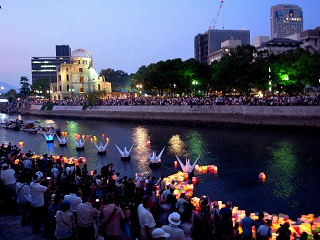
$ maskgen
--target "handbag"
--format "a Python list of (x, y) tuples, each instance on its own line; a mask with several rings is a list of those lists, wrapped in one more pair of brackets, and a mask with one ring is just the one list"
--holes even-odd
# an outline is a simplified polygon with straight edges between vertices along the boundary
[(118, 208), (119, 207), (115, 206), (113, 211), (111, 215), (108, 220), (104, 221), (103, 222), (99, 227), (98, 230), (98, 235), (104, 237), (106, 236), (106, 226), (109, 224)]

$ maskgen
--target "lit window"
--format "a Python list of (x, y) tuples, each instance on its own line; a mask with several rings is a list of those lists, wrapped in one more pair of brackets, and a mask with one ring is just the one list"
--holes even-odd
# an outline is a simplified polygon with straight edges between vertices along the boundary
[(84, 93), (84, 87), (80, 87), (80, 93)]
[(84, 83), (84, 77), (80, 77), (80, 83)]

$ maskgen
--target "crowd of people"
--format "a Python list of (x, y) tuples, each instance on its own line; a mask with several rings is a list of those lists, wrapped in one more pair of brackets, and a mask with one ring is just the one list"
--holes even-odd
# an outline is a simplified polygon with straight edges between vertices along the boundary
[[(96, 102), (96, 106), (147, 106), (151, 105), (166, 106), (194, 106), (207, 105), (211, 106), (218, 105), (235, 105), (258, 106), (296, 106), (311, 105), (315, 106), (320, 104), (320, 95), (313, 94), (315, 95), (304, 95), (290, 96), (286, 95), (272, 96), (256, 96), (252, 97), (242, 96), (218, 96), (196, 97), (189, 96), (187, 97), (158, 97), (150, 96), (146, 97), (128, 98), (121, 99), (115, 98), (101, 99)], [(31, 97), (29, 98), (16, 100), (10, 103), (0, 104), (0, 111), (4, 113), (20, 113), (29, 109), (31, 105), (43, 105), (49, 103), (60, 106), (85, 106), (87, 103), (85, 99), (71, 99), (59, 100), (37, 99)]]
[[(116, 172), (112, 163), (102, 167), (100, 171), (96, 170), (89, 171), (86, 164), (77, 165), (61, 161), (62, 157), (55, 159), (47, 154), (37, 157), (30, 151), (24, 154), (17, 146), (9, 144), (0, 146), (1, 184), (1, 211), (12, 212), (20, 208), (21, 216), (21, 225), (32, 225), (33, 232), (41, 232), (44, 238), (53, 239), (81, 239), (85, 240), (102, 239), (128, 240), (135, 239), (149, 240), (154, 239), (182, 240), (189, 239), (201, 240), (208, 239), (253, 239), (253, 235), (259, 240), (271, 239), (271, 221), (264, 218), (264, 214), (260, 213), (258, 219), (254, 221), (250, 216), (250, 212), (246, 211), (246, 217), (242, 219), (240, 223), (234, 223), (232, 219), (232, 201), (227, 202), (225, 207), (219, 209), (219, 205), (211, 202), (208, 196), (202, 196), (198, 206), (194, 206), (191, 202), (191, 197), (181, 193), (179, 197), (174, 194), (175, 182), (166, 183), (163, 176), (158, 179), (152, 176), (142, 176), (138, 174), (132, 177), (124, 176)], [(287, 222), (277, 230), (278, 239), (293, 239)], [(300, 240), (307, 239), (306, 232), (300, 236)], [(317, 232), (312, 239), (320, 239)]]

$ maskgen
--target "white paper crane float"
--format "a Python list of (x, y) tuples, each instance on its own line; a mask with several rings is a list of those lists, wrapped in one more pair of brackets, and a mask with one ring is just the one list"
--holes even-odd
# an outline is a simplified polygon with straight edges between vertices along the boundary
[(75, 140), (76, 147), (76, 151), (84, 151), (84, 145), (86, 141), (86, 138), (83, 142), (80, 138), (79, 140)]
[(115, 143), (115, 145), (119, 152), (121, 156), (121, 161), (130, 161), (131, 159), (131, 158), (130, 154), (133, 147), (133, 144), (131, 147), (129, 150), (129, 152), (125, 146), (123, 152)]
[(94, 142), (93, 142), (96, 147), (98, 151), (98, 155), (106, 155), (106, 148), (109, 142), (108, 140), (103, 146), (102, 142), (101, 141), (99, 146)]
[(43, 134), (45, 138), (47, 143), (53, 143), (54, 141), (54, 137), (55, 133), (46, 133), (48, 134), (44, 133)]
[(181, 167), (183, 172), (188, 173), (192, 173), (195, 165), (196, 165), (197, 162), (200, 157), (200, 155), (196, 160), (191, 166), (190, 161), (189, 159), (186, 159), (186, 164), (183, 164), (180, 159), (179, 159), (177, 155), (176, 156), (176, 157)]
[(158, 156), (157, 156), (155, 151), (154, 150), (152, 156), (150, 156), (150, 154), (148, 152), (146, 153), (150, 161), (149, 165), (150, 165), (151, 168), (157, 168), (161, 167), (161, 157), (164, 151), (165, 147), (164, 147)]
[(59, 143), (59, 146), (63, 147), (61, 146), (66, 146), (67, 144), (68, 138), (70, 137), (61, 137), (61, 138), (57, 135), (56, 135), (58, 139)]

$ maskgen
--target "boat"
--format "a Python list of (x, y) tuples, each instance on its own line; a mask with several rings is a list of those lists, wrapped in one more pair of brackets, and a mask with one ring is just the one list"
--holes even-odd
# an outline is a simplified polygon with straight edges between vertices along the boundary
[(77, 140), (79, 141), (75, 140), (76, 147), (76, 151), (84, 151), (84, 145), (86, 141), (86, 138), (83, 142), (81, 139)]
[(62, 146), (67, 146), (67, 142), (69, 137), (61, 137), (61, 138), (56, 134), (57, 137), (59, 142), (59, 146), (64, 147)]
[(42, 133), (49, 134), (55, 134), (60, 135), (57, 133), (60, 133), (59, 128), (57, 128), (57, 126), (55, 122), (51, 120), (47, 120), (49, 121), (46, 121), (44, 126), (39, 126), (37, 133), (40, 134), (44, 134)]
[(130, 161), (131, 159), (131, 158), (130, 154), (133, 147), (133, 144), (131, 147), (129, 150), (129, 152), (125, 146), (123, 152), (115, 143), (115, 145), (119, 152), (121, 156), (121, 161)]
[(23, 121), (18, 119), (9, 119), (5, 118), (4, 120), (5, 121), (0, 124), (1, 128), (11, 129), (16, 130), (20, 130), (21, 126), (23, 123)]
[(153, 151), (152, 157), (147, 151), (146, 153), (150, 161), (149, 164), (150, 168), (160, 168), (161, 166), (161, 157), (164, 151), (165, 147), (164, 147), (158, 156), (157, 156), (155, 151)]
[(108, 141), (104, 144), (106, 145), (102, 145), (102, 143), (101, 141), (99, 146), (94, 142), (93, 142), (96, 147), (98, 151), (98, 155), (106, 155), (106, 148), (107, 146), (109, 141)]
[(189, 159), (186, 159), (186, 164), (183, 164), (180, 159), (179, 159), (177, 155), (175, 155), (181, 167), (183, 172), (185, 173), (189, 173), (193, 172), (194, 166), (195, 166), (197, 162), (200, 157), (200, 155), (196, 160), (191, 166), (190, 161)]

